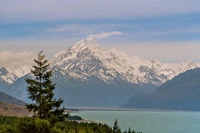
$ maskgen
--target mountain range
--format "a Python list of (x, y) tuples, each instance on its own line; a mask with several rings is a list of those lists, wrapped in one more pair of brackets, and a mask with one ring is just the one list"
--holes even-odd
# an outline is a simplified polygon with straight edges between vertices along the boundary
[(188, 110), (199, 111), (200, 109), (200, 69), (196, 67), (196, 69), (189, 70), (184, 73), (180, 74), (172, 79), (173, 80), (168, 81), (158, 88), (157, 90), (150, 94), (138, 96), (131, 98), (129, 102), (122, 107), (131, 108), (154, 109), (158, 109), (177, 110)]
[(28, 116), (30, 115), (28, 111), (27, 109), (26, 111), (25, 105), (26, 103), (22, 101), (8, 95), (2, 92), (0, 92), (0, 115), (13, 116)]
[[(78, 42), (73, 45), (68, 49), (57, 54), (50, 60), (51, 64), (51, 69), (53, 69), (53, 75), (52, 80), (56, 83), (56, 87), (55, 92), (56, 96), (63, 99), (65, 107), (66, 106), (119, 106), (127, 103), (130, 98), (134, 96), (150, 93), (156, 90), (160, 86), (166, 82), (170, 80), (179, 74), (184, 72), (190, 69), (199, 68), (200, 65), (189, 60), (183, 62), (177, 63), (162, 63), (157, 60), (150, 59), (146, 59), (136, 56), (131, 57), (122, 52), (115, 49), (107, 50), (102, 48), (93, 40), (84, 39)], [(18, 70), (14, 70), (10, 68), (1, 67), (0, 70), (0, 90), (17, 98), (26, 102), (30, 102), (27, 96), (26, 86), (25, 79), (29, 76), (30, 68), (25, 67)]]

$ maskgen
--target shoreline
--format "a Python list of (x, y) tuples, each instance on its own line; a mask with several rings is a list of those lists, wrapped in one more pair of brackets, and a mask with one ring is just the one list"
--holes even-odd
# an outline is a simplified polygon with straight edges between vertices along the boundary
[(196, 113), (200, 112), (200, 111), (186, 110), (174, 110), (158, 109), (148, 109), (132, 108), (128, 108), (112, 107), (73, 107), (75, 108), (70, 108), (70, 110), (65, 109), (70, 112), (86, 111), (141, 111), (156, 112), (198, 112)]

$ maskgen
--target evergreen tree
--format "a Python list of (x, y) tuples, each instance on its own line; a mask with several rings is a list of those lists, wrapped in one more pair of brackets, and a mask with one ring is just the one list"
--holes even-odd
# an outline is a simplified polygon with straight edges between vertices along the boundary
[(118, 123), (117, 118), (114, 123), (113, 129), (113, 133), (121, 133), (121, 129), (120, 128), (118, 125)]
[(60, 121), (64, 120), (67, 115), (63, 114), (64, 112), (64, 108), (60, 108), (61, 104), (62, 104), (63, 100), (54, 98), (54, 95), (53, 90), (55, 89), (55, 85), (50, 79), (52, 75), (52, 70), (49, 69), (50, 63), (49, 65), (48, 61), (43, 53), (43, 51), (40, 51), (38, 54), (38, 58), (33, 60), (36, 64), (31, 71), (32, 77), (32, 78), (25, 79), (28, 85), (28, 92), (29, 98), (34, 102), (26, 106), (29, 111), (33, 111), (35, 117), (38, 117), (42, 119), (51, 119), (51, 121), (53, 117), (53, 121)]
[(129, 128), (128, 133), (132, 133), (130, 127)]

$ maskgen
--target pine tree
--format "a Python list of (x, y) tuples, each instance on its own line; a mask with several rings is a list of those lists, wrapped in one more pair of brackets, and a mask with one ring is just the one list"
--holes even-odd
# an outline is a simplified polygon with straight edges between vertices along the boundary
[(113, 133), (121, 133), (121, 129), (120, 128), (118, 125), (118, 123), (117, 118), (114, 123), (113, 129)]
[(37, 117), (43, 119), (51, 119), (51, 121), (53, 117), (53, 121), (60, 121), (64, 120), (67, 115), (63, 114), (64, 112), (64, 108), (60, 108), (61, 104), (62, 104), (63, 100), (54, 98), (54, 94), (53, 91), (55, 88), (55, 84), (53, 83), (52, 82), (50, 78), (52, 77), (52, 70), (49, 69), (50, 63), (49, 65), (48, 61), (43, 53), (43, 51), (40, 51), (38, 54), (38, 58), (33, 60), (36, 64), (31, 71), (32, 77), (32, 78), (25, 79), (28, 85), (28, 92), (29, 98), (34, 102), (26, 106), (28, 110), (33, 112), (35, 117)]
[(128, 132), (128, 133), (132, 133), (131, 132), (130, 126)]

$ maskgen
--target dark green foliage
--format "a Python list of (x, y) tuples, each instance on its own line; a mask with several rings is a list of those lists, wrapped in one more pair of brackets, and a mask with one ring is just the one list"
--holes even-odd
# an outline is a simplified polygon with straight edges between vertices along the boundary
[(15, 121), (17, 118), (18, 117), (4, 116), (0, 116), (0, 133), (14, 133), (14, 129), (13, 125)]
[(17, 119), (17, 117), (9, 116), (0, 116), (0, 125), (10, 125), (14, 123), (15, 119)]
[(130, 128), (129, 127), (128, 133), (132, 133)]
[[(4, 124), (0, 124), (0, 133), (113, 133), (113, 129), (107, 125), (106, 124), (96, 123), (82, 123), (84, 122), (79, 123), (75, 121), (68, 121), (58, 122), (53, 125), (52, 126), (48, 120), (47, 120), (36, 118), (32, 118), (26, 117), (22, 118), (10, 117), (6, 117), (0, 116), (1, 123), (5, 123)], [(121, 133), (121, 131), (116, 120), (114, 126), (119, 128), (114, 128), (117, 129), (118, 129), (119, 133)], [(136, 133), (136, 132), (133, 131), (129, 133)], [(126, 133), (127, 133), (127, 131), (123, 132)], [(142, 132), (137, 132), (137, 133), (141, 133)]]
[(130, 127), (129, 126), (128, 132), (126, 131), (122, 132), (124, 133), (143, 133), (141, 132), (135, 132), (133, 129), (132, 132)]
[[(49, 121), (43, 119), (35, 118), (31, 118), (25, 117), (23, 118), (15, 118), (15, 119), (12, 124), (5, 124), (1, 126), (0, 127), (0, 132), (3, 133), (8, 133), (6, 132), (15, 133), (49, 133), (50, 131), (50, 125)], [(8, 116), (7, 118), (9, 119)]]
[(119, 126), (118, 127), (118, 122), (119, 121), (115, 120), (113, 128), (113, 133), (121, 133), (121, 130)]
[(36, 64), (31, 71), (33, 78), (30, 78), (26, 79), (26, 81), (28, 85), (28, 92), (29, 98), (34, 102), (30, 104), (27, 104), (27, 108), (29, 111), (33, 111), (35, 116), (42, 119), (50, 119), (53, 121), (63, 121), (65, 118), (67, 116), (63, 114), (64, 110), (64, 108), (60, 108), (61, 104), (62, 104), (63, 100), (54, 98), (54, 94), (53, 91), (55, 88), (55, 84), (53, 84), (50, 78), (51, 78), (52, 74), (52, 70), (49, 70), (50, 63), (49, 65), (48, 60), (45, 59), (45, 54), (44, 56), (42, 51), (38, 53), (38, 58), (34, 60)]
[(11, 125), (0, 125), (0, 133), (40, 133), (111, 133), (112, 131), (112, 130), (109, 126), (104, 124), (90, 123), (79, 123), (74, 121), (70, 121), (58, 122), (52, 126), (50, 125), (49, 121), (43, 119), (35, 118), (29, 118), (25, 117), (27, 118), (17, 118), (13, 124)]
[(111, 133), (112, 131), (112, 130), (108, 125), (102, 124), (98, 123), (100, 124), (94, 123), (80, 123), (73, 121), (67, 121), (63, 122), (60, 122), (55, 124), (55, 127), (58, 129), (60, 129), (66, 133), (77, 133), (75, 132), (80, 133)]
[(71, 116), (70, 114), (67, 118), (67, 120), (83, 120), (81, 117), (76, 115), (77, 116)]
[(27, 133), (31, 131), (31, 132), (36, 133), (46, 133), (50, 132), (50, 125), (49, 121), (43, 119), (35, 118), (25, 118), (27, 117), (19, 119), (18, 119), (15, 124), (16, 125), (16, 129), (15, 129), (17, 133)]

